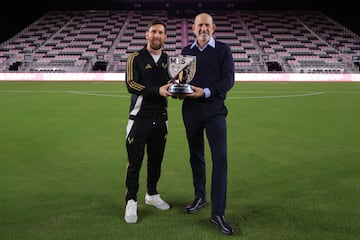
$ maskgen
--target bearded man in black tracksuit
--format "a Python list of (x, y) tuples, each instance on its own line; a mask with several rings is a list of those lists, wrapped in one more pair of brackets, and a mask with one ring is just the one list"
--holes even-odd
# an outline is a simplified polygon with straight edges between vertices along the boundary
[(128, 163), (125, 182), (127, 190), (125, 198), (126, 202), (126, 206), (124, 219), (128, 223), (137, 223), (137, 195), (139, 187), (139, 176), (144, 154), (146, 148), (147, 154), (147, 192), (145, 196), (145, 203), (154, 206), (159, 209), (166, 210), (170, 208), (170, 205), (160, 198), (160, 195), (157, 190), (157, 184), (161, 174), (161, 164), (163, 159), (167, 135), (167, 123), (168, 119), (167, 112), (167, 97), (172, 95), (168, 91), (170, 84), (168, 84), (169, 78), (167, 67), (168, 61), (168, 55), (162, 50), (166, 37), (166, 27), (165, 23), (159, 20), (153, 20), (149, 25), (146, 33), (147, 45), (140, 50), (130, 55), (127, 62), (126, 77), (126, 83), (128, 91), (131, 95), (130, 113), (126, 131), (126, 146), (128, 159)]

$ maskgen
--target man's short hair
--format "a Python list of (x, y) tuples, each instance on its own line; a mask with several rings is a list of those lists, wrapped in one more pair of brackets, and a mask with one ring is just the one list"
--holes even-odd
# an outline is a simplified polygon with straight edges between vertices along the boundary
[(166, 31), (166, 23), (163, 21), (159, 19), (153, 19), (148, 25), (148, 29), (154, 25), (155, 25), (159, 24), (164, 26), (165, 33)]

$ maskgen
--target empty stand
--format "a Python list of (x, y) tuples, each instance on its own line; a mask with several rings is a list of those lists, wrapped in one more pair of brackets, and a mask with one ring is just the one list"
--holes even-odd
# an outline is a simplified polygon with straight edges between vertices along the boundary
[[(0, 44), (0, 71), (36, 72), (40, 71), (53, 72), (92, 72), (96, 71), (111, 72), (124, 72), (129, 54), (143, 47), (146, 43), (144, 35), (149, 21), (154, 18), (159, 18), (167, 23), (167, 41), (165, 45), (166, 52), (170, 55), (180, 54), (182, 48), (195, 40), (191, 29), (193, 17), (189, 16), (172, 16), (165, 10), (152, 11), (140, 10), (124, 11), (120, 10), (100, 11), (55, 11), (49, 12), (12, 38)], [(360, 73), (360, 37), (320, 12), (312, 11), (219, 11), (211, 10), (217, 28), (215, 32), (216, 39), (228, 43), (232, 49), (236, 72), (241, 73), (281, 72), (290, 73)]]

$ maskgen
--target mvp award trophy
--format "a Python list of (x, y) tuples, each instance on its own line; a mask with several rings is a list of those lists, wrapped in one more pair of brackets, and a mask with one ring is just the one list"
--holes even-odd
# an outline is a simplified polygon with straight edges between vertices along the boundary
[(169, 56), (168, 61), (168, 71), (171, 78), (170, 82), (175, 83), (175, 84), (169, 87), (168, 92), (175, 94), (186, 94), (193, 93), (193, 91), (188, 83), (192, 80), (195, 74), (196, 68), (196, 56), (180, 55), (177, 56)]

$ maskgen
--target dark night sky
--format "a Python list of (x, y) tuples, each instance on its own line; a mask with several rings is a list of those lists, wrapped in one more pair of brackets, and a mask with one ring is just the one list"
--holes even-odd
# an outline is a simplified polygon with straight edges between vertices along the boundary
[[(1, 28), (0, 43), (12, 37), (16, 34), (35, 21), (50, 10), (95, 10), (120, 9), (120, 6), (126, 6), (131, 5), (131, 2), (142, 2), (146, 4), (146, 0), (140, 0), (135, 1), (127, 0), (31, 0), (20, 0), (16, 1), (10, 1), (7, 5), (2, 7), (0, 18), (0, 26)], [(335, 2), (324, 0), (236, 0), (227, 0), (235, 3), (240, 9), (263, 10), (319, 10), (359, 35), (360, 35), (359, 12), (355, 6), (355, 1), (349, 0), (344, 0)], [(168, 2), (172, 3), (177, 1), (187, 5), (191, 8), (199, 2), (203, 2), (204, 7), (210, 1), (168, 0)], [(147, 0), (147, 2), (150, 2), (152, 7), (164, 5), (165, 0), (155, 0), (151, 1)], [(222, 2), (215, 0), (210, 0), (211, 2)], [(125, 1), (128, 4), (121, 3)]]

